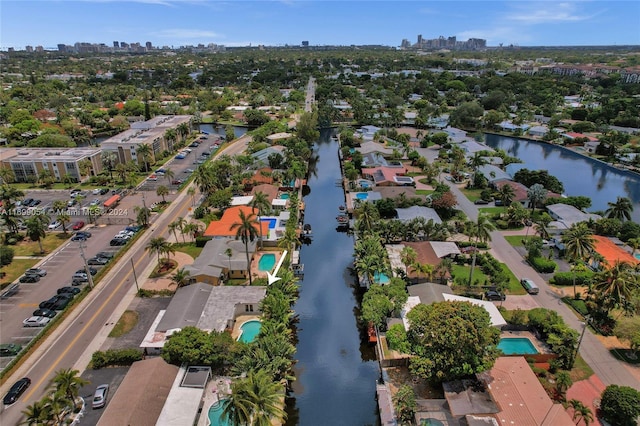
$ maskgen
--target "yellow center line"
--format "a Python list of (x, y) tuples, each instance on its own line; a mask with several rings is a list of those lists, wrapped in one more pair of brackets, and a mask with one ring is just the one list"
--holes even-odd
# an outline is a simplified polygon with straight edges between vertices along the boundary
[[(39, 381), (25, 394), (24, 399), (28, 400), (32, 395), (46, 380), (50, 380), (49, 377), (53, 371), (74, 346), (87, 330), (93, 324), (97, 317), (105, 308), (105, 307), (127, 280), (131, 274), (129, 271), (124, 277), (98, 309), (66, 348), (51, 365), (49, 368)], [(136, 268), (146, 257), (142, 256), (135, 264)], [(181, 214), (180, 209), (175, 209), (178, 211), (173, 215), (172, 220), (180, 214)]]

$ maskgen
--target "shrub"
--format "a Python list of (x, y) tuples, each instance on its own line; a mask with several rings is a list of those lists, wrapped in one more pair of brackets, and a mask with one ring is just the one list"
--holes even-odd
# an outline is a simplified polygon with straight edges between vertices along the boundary
[(541, 273), (550, 273), (554, 272), (557, 267), (557, 265), (555, 262), (545, 258), (539, 257), (529, 258), (529, 261), (536, 270)]
[(561, 286), (572, 286), (574, 282), (574, 275), (575, 277), (575, 285), (580, 286), (587, 285), (591, 280), (593, 276), (593, 271), (585, 271), (583, 272), (578, 272), (574, 274), (573, 272), (558, 272), (550, 279), (550, 283), (554, 285)]
[(494, 221), (496, 222), (496, 226), (500, 229), (508, 229), (509, 227), (509, 223), (506, 221), (501, 219)]
[(575, 310), (583, 316), (587, 316), (589, 312), (585, 303), (585, 301), (581, 300), (577, 300), (571, 297), (564, 297), (562, 300), (566, 303), (573, 307), (574, 311)]
[(206, 243), (212, 238), (199, 236), (200, 237), (196, 237), (195, 243), (196, 247), (203, 247), (207, 244)]
[(13, 262), (12, 261), (14, 256), (14, 250), (11, 248), (1, 244), (0, 249), (0, 267), (8, 265)]
[(456, 242), (456, 244), (460, 247), (467, 247), (474, 246), (480, 249), (486, 249), (488, 248), (488, 244), (487, 242), (483, 242), (477, 241), (479, 242), (463, 241)]
[(142, 360), (143, 352), (136, 349), (110, 349), (104, 352), (100, 351), (93, 352), (91, 363), (93, 369), (100, 369), (109, 366), (128, 366), (137, 361)]
[(407, 338), (406, 332), (402, 324), (393, 324), (386, 333), (386, 337), (389, 348), (405, 354), (410, 353), (410, 347)]
[(632, 388), (627, 386), (609, 385), (602, 394), (600, 408), (603, 416), (606, 421), (612, 424), (622, 426), (632, 426), (636, 425), (636, 419), (640, 413), (640, 392)]

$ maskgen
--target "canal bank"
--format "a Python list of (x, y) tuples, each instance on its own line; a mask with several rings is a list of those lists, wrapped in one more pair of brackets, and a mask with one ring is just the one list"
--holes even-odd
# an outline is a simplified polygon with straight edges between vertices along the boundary
[(295, 372), (296, 378), (287, 402), (288, 425), (379, 425), (375, 395), (376, 385), (380, 372), (373, 347), (365, 343), (366, 331), (360, 328), (357, 320), (360, 296), (352, 270), (354, 237), (337, 230), (336, 216), (339, 208), (345, 201), (341, 183), (341, 172), (338, 155), (338, 142), (330, 140), (330, 132), (323, 131), (319, 141), (313, 149), (318, 158), (309, 176), (308, 184), (312, 191), (305, 198), (305, 223), (310, 224), (313, 231), (313, 239), (311, 243), (302, 247), (300, 251), (301, 262), (305, 265), (304, 277), (300, 284), (300, 296), (294, 307), (298, 320), (296, 327), (297, 348)]

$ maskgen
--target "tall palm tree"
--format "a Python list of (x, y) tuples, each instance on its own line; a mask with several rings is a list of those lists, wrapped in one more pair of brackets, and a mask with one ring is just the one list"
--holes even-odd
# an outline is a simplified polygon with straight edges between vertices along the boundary
[(9, 183), (13, 183), (15, 180), (15, 175), (13, 171), (10, 167), (0, 167), (0, 184), (4, 185)]
[(187, 193), (191, 198), (191, 203), (193, 207), (195, 203), (195, 198), (196, 188), (193, 186), (189, 186), (188, 190), (187, 188)]
[(189, 283), (190, 279), (190, 272), (184, 269), (185, 268), (181, 268), (177, 270), (176, 271), (171, 277), (172, 282), (176, 284), (178, 288), (185, 286)]
[(245, 246), (248, 273), (249, 277), (249, 285), (252, 285), (251, 263), (249, 253), (249, 247), (248, 249), (249, 242), (253, 242), (257, 236), (257, 229), (256, 216), (253, 212), (246, 216), (243, 211), (239, 211), (239, 221), (232, 224), (231, 229), (236, 231), (236, 240), (241, 239)]
[(568, 405), (572, 408), (573, 412), (572, 419), (576, 421), (576, 425), (580, 424), (581, 421), (584, 422), (585, 426), (589, 426), (594, 420), (593, 415), (590, 408), (588, 407), (580, 401), (575, 399), (573, 399), (568, 401)]
[(213, 169), (211, 163), (206, 163), (199, 166), (193, 173), (194, 181), (198, 187), (201, 193), (207, 196), (212, 192), (217, 189), (216, 185), (216, 181)]
[(149, 251), (150, 255), (156, 254), (158, 258), (158, 264), (160, 264), (160, 258), (161, 254), (165, 253), (166, 248), (168, 245), (168, 243), (164, 237), (155, 237), (150, 240), (145, 249)]
[(70, 215), (66, 213), (61, 213), (56, 216), (56, 219), (61, 223), (63, 230), (63, 234), (67, 234), (66, 224), (67, 225), (70, 223), (71, 219)]
[(175, 176), (175, 173), (171, 168), (167, 167), (165, 169), (164, 176), (167, 180), (170, 184)]
[(185, 237), (184, 234), (185, 234), (184, 229), (188, 222), (187, 221), (184, 217), (180, 217), (174, 221), (178, 224), (178, 228), (181, 232), (182, 237), (183, 239), (183, 243), (186, 243)]
[(435, 271), (438, 275), (440, 279), (441, 284), (445, 284), (445, 280), (448, 274), (450, 277), (453, 269), (453, 260), (447, 257), (442, 259), (436, 267)]
[(298, 235), (297, 235), (295, 227), (287, 226), (283, 234), (278, 243), (278, 246), (285, 249), (290, 253), (294, 250), (297, 245), (299, 241)]
[(532, 210), (531, 217), (534, 217), (535, 209), (538, 204), (542, 204), (546, 198), (547, 192), (543, 185), (536, 183), (527, 189), (527, 196), (531, 206)]
[(182, 229), (183, 236), (184, 238), (184, 234), (187, 234), (192, 236), (193, 240), (195, 240), (196, 236), (196, 235), (200, 230), (200, 226), (196, 223), (191, 222), (193, 223), (188, 223), (184, 225)]
[(53, 384), (55, 391), (64, 394), (69, 401), (75, 405), (75, 401), (77, 400), (79, 393), (81, 387), (89, 383), (87, 380), (83, 379), (79, 376), (80, 372), (69, 368), (70, 369), (62, 369), (57, 371), (53, 380)]
[(418, 273), (418, 277), (424, 274), (425, 278), (430, 282), (431, 282), (433, 278), (433, 274), (435, 269), (433, 265), (426, 263), (415, 262), (412, 266), (414, 270)]
[[(477, 220), (475, 224), (475, 231), (476, 241), (486, 242), (491, 240), (491, 236), (490, 232), (495, 229), (494, 225), (492, 224), (486, 216), (480, 215)], [(474, 249), (473, 252), (468, 283), (469, 288), (472, 283), (472, 279), (475, 266), (477, 253), (477, 249)]]
[(497, 195), (499, 200), (503, 203), (503, 205), (508, 207), (513, 201), (515, 197), (515, 192), (512, 186), (507, 184), (503, 184), (500, 188)]
[(49, 397), (45, 399), (46, 403), (51, 415), (55, 420), (54, 424), (58, 425), (62, 424), (63, 416), (69, 409), (72, 403), (67, 397), (64, 393), (58, 392), (53, 392)]
[(156, 190), (156, 194), (162, 197), (163, 203), (167, 203), (166, 202), (165, 196), (169, 194), (169, 188), (163, 185), (160, 185)]
[(630, 199), (626, 197), (617, 197), (616, 203), (608, 202), (609, 208), (605, 211), (606, 217), (611, 218), (618, 219), (622, 221), (631, 220), (631, 214), (633, 210), (633, 205)]
[[(270, 204), (266, 194), (258, 190), (254, 195), (252, 200), (250, 204), (251, 207), (257, 210), (258, 214), (258, 223), (261, 224), (262, 213), (270, 210)], [(263, 244), (262, 239), (263, 239), (262, 230), (262, 226), (259, 226), (259, 233), (260, 231), (259, 240), (261, 245)]]
[(475, 152), (471, 158), (469, 160), (469, 165), (472, 167), (474, 171), (473, 182), (475, 182), (477, 173), (478, 173), (478, 169), (482, 166), (487, 164), (487, 160), (484, 157), (480, 152)]
[(227, 248), (224, 253), (228, 258), (228, 272), (227, 276), (229, 277), (231, 273), (231, 259), (233, 256), (233, 252), (232, 248)]
[(115, 152), (111, 151), (102, 151), (101, 155), (101, 159), (103, 167), (109, 172), (111, 180), (113, 178), (113, 172), (116, 167), (118, 163), (118, 158)]
[(583, 261), (589, 257), (594, 250), (595, 244), (595, 240), (591, 231), (584, 222), (574, 224), (562, 235), (562, 241), (565, 245), (565, 251), (568, 258), (577, 261)]
[(356, 227), (360, 233), (364, 234), (371, 232), (375, 228), (376, 224), (379, 219), (379, 213), (377, 209), (373, 203), (363, 202), (357, 207), (355, 211), (357, 219)]
[(405, 267), (405, 272), (408, 277), (409, 271), (409, 266), (412, 266), (417, 260), (417, 253), (412, 247), (406, 246), (400, 251), (400, 259)]
[(44, 249), (42, 245), (42, 239), (46, 237), (46, 223), (41, 218), (42, 215), (39, 215), (28, 218), (25, 222), (26, 230), (26, 235), (33, 241), (37, 241), (40, 249), (40, 253), (44, 253)]
[(635, 273), (635, 269), (630, 263), (617, 261), (611, 267), (597, 274), (593, 286), (593, 291), (598, 295), (600, 299), (606, 302), (604, 307), (610, 309), (630, 299), (640, 286), (640, 277)]
[(151, 146), (147, 144), (142, 144), (137, 147), (136, 152), (137, 154), (143, 162), (144, 164), (145, 172), (146, 174), (149, 170), (149, 163), (151, 160), (151, 156), (153, 152)]
[(140, 206), (134, 206), (134, 211), (136, 214), (136, 221), (139, 225), (143, 226), (147, 226), (149, 223), (149, 217), (151, 212), (149, 208), (148, 207)]
[(46, 399), (42, 399), (33, 402), (33, 404), (27, 406), (22, 412), (25, 418), (25, 420), (19, 425), (32, 426), (47, 426), (52, 425), (52, 414), (49, 406)]
[(232, 384), (232, 392), (228, 399), (223, 402), (223, 408), (222, 417), (229, 420), (234, 425), (270, 426), (274, 420), (280, 422), (286, 419), (286, 414), (283, 409), (284, 389), (282, 383), (274, 382), (271, 376), (263, 369), (255, 371), (249, 371), (246, 378), (238, 380)]
[[(168, 227), (169, 231), (172, 232), (176, 241), (177, 243), (178, 241), (177, 234), (177, 230), (181, 228), (180, 222), (179, 224), (178, 221), (175, 221), (170, 223), (169, 222)], [(184, 234), (183, 237), (184, 239)]]

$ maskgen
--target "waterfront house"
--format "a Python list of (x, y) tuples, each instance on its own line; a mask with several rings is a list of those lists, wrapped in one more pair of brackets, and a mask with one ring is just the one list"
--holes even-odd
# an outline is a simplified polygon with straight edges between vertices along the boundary
[(624, 262), (632, 265), (636, 265), (640, 263), (640, 260), (613, 242), (610, 238), (603, 236), (593, 235), (594, 241), (594, 252), (601, 256), (602, 261), (594, 258), (590, 259), (588, 263), (592, 269), (597, 270), (604, 268), (608, 269), (612, 267), (618, 262)]
[(253, 172), (253, 175), (243, 180), (243, 183), (245, 192), (249, 192), (254, 186), (264, 184), (272, 184), (274, 181), (272, 174), (273, 174), (273, 170), (269, 167), (261, 167)]
[(600, 144), (600, 142), (596, 140), (596, 141), (589, 140), (585, 142), (584, 141), (583, 147), (586, 152), (591, 153), (595, 153), (597, 149)]
[(382, 155), (390, 155), (393, 153), (393, 149), (385, 147), (385, 145), (381, 143), (372, 141), (367, 141), (360, 144), (360, 146), (355, 148), (358, 151), (365, 156), (374, 153)]
[[(240, 215), (241, 211), (247, 218), (252, 214), (257, 215), (258, 210), (248, 206), (235, 206), (226, 209), (220, 219), (211, 221), (204, 233), (203, 236), (212, 238), (231, 237), (236, 237), (237, 229), (233, 228), (233, 225), (240, 222)], [(266, 235), (268, 231), (268, 223), (258, 223), (256, 216), (255, 228), (258, 236), (262, 230), (262, 235)]]
[(528, 134), (533, 137), (543, 137), (549, 130), (547, 126), (545, 125), (537, 125), (539, 126), (535, 126), (531, 127), (528, 131)]
[[(444, 258), (451, 257), (461, 254), (459, 249), (455, 242), (439, 241), (424, 241), (408, 242), (404, 241), (400, 244), (394, 245), (387, 245), (390, 259), (392, 257), (391, 253), (395, 252), (400, 253), (404, 247), (411, 247), (416, 253), (416, 262), (433, 266), (435, 271)], [(407, 268), (401, 262), (398, 255), (397, 257), (399, 264), (392, 264), (392, 267), (406, 269), (407, 276), (412, 282), (425, 281), (427, 277), (419, 273), (411, 265)], [(450, 276), (447, 272), (443, 277), (444, 280), (449, 280)]]
[(367, 126), (363, 126), (355, 132), (354, 136), (358, 138), (362, 139), (365, 141), (369, 140), (373, 140), (374, 136), (378, 131), (382, 130), (381, 128), (371, 125), (365, 125)]
[(381, 166), (370, 168), (362, 168), (362, 178), (374, 181), (376, 186), (415, 186), (415, 183), (412, 177), (406, 176), (407, 169), (401, 162), (396, 164), (390, 164), (386, 166)]
[(491, 182), (492, 186), (493, 186), (499, 191), (503, 186), (507, 185), (512, 187), (514, 194), (513, 201), (521, 203), (525, 208), (529, 208), (529, 200), (527, 194), (527, 187), (521, 183), (513, 181), (509, 179), (499, 179)]
[(491, 164), (486, 164), (478, 167), (478, 172), (482, 174), (486, 178), (489, 183), (491, 183), (502, 180), (511, 180), (512, 176), (501, 168)]
[(272, 155), (278, 155), (283, 157), (283, 152), (286, 147), (279, 145), (273, 145), (256, 152), (250, 155), (254, 158), (254, 164), (269, 165), (269, 161), (268, 158)]
[(551, 204), (546, 206), (547, 211), (553, 220), (553, 221), (549, 223), (549, 228), (561, 231), (568, 229), (573, 225), (582, 222), (592, 220), (597, 220), (601, 218), (598, 214), (586, 213), (573, 206), (566, 204), (558, 203), (556, 204)]
[(438, 224), (443, 223), (436, 211), (432, 208), (420, 206), (412, 206), (407, 208), (396, 208), (397, 215), (397, 219), (403, 222), (408, 222), (414, 219), (419, 217), (423, 218), (428, 221), (431, 220)]
[[(250, 268), (250, 264), (247, 263), (246, 250), (243, 242), (230, 237), (213, 239), (208, 241), (200, 254), (191, 265), (187, 265), (183, 268), (190, 273), (189, 277), (192, 282), (201, 282), (213, 285), (220, 285), (224, 279), (247, 279)], [(256, 250), (257, 239), (248, 243), (249, 256), (250, 262)]]

